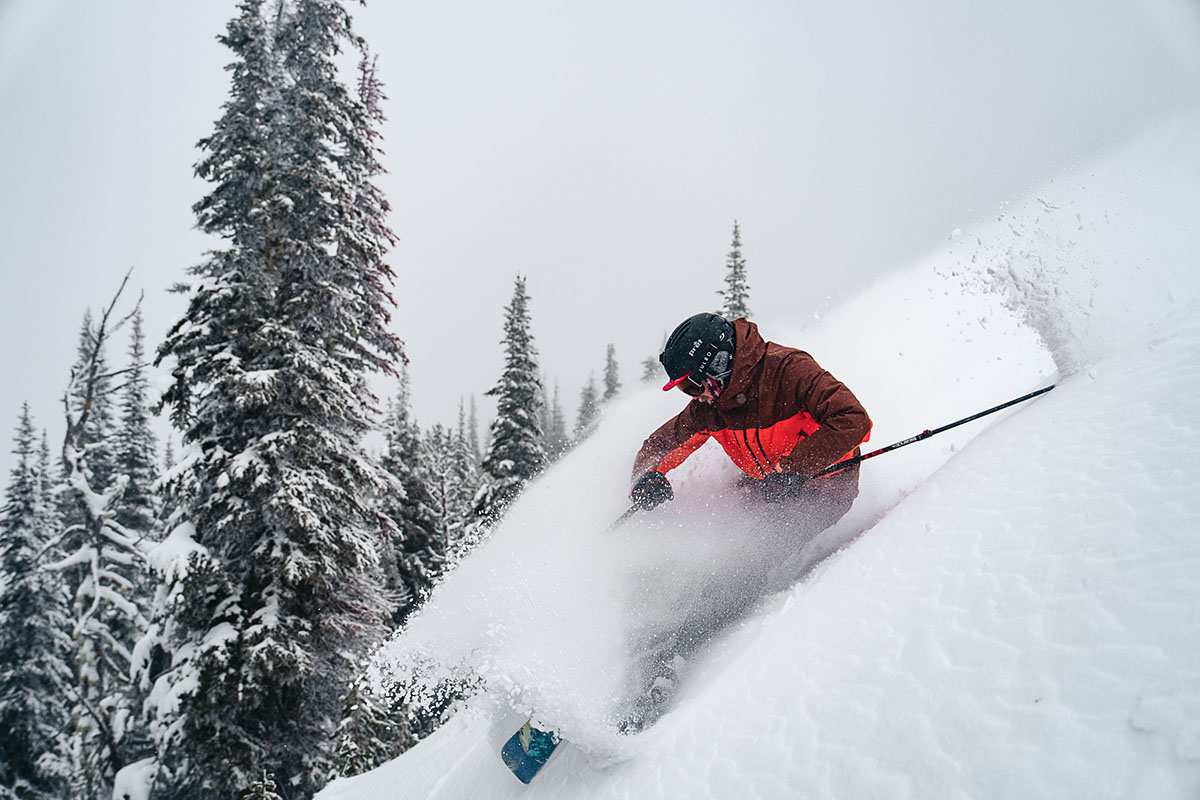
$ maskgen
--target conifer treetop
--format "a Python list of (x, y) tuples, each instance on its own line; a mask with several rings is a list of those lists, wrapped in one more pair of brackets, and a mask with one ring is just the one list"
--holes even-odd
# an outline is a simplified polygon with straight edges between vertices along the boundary
[(746, 263), (741, 251), (740, 226), (735, 219), (733, 229), (731, 247), (726, 260), (725, 288), (716, 293), (723, 298), (723, 304), (717, 313), (729, 320), (750, 317), (751, 313), (748, 305), (749, 287), (747, 280)]
[(491, 514), (499, 513), (543, 467), (545, 462), (544, 436), (541, 426), (541, 410), (543, 393), (537, 352), (532, 333), (525, 276), (517, 275), (511, 300), (505, 311), (504, 334), (505, 365), (499, 380), (486, 394), (497, 398), (497, 414), (491, 425), (491, 442), (480, 466), (489, 477), (491, 492), (487, 501)]

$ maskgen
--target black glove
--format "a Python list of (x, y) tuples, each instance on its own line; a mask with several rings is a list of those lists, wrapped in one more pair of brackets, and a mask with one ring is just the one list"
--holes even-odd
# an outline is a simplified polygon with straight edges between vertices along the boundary
[(797, 496), (801, 488), (808, 481), (805, 477), (797, 474), (783, 473), (771, 473), (761, 480), (761, 492), (764, 502), (775, 503)]
[(630, 495), (635, 504), (643, 510), (650, 510), (665, 502), (673, 499), (673, 490), (667, 478), (661, 473), (650, 469), (635, 482)]

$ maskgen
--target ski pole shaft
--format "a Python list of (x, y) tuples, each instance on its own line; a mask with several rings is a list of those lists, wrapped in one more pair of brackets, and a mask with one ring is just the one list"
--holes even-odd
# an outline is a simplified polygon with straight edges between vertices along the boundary
[(813, 477), (819, 477), (839, 471), (852, 465), (931, 437), (938, 434), (1046, 393), (1055, 388), (1055, 383), (1038, 390), (983, 411), (932, 430), (926, 430), (912, 437), (892, 444), (877, 450), (835, 463), (817, 473)]
[(609, 526), (610, 530), (620, 527), (639, 510), (639, 506), (635, 504), (626, 511)]

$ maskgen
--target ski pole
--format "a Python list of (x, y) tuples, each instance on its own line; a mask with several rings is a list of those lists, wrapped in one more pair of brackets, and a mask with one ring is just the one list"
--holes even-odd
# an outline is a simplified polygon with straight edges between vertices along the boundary
[(621, 526), (639, 510), (640, 506), (634, 504), (609, 526), (610, 530), (615, 529)]
[(975, 420), (1046, 393), (1053, 389), (1056, 385), (1053, 384), (1020, 397), (957, 421), (932, 430), (926, 430), (917, 435), (877, 450), (835, 463), (813, 475), (814, 478), (837, 472), (852, 465), (928, 438), (958, 426)]

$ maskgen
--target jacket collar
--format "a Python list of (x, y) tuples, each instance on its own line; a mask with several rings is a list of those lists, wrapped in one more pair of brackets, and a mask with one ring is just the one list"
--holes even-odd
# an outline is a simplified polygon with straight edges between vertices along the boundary
[(767, 344), (760, 335), (756, 324), (743, 318), (733, 321), (735, 346), (732, 372), (726, 387), (722, 392), (715, 405), (718, 410), (726, 410), (738, 407), (737, 396), (746, 394), (755, 381), (767, 349)]

